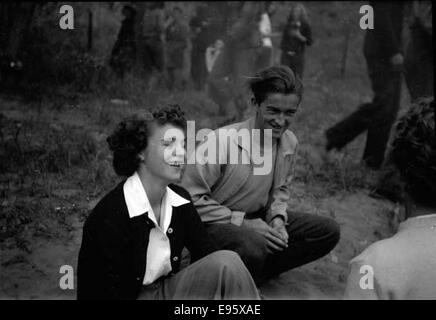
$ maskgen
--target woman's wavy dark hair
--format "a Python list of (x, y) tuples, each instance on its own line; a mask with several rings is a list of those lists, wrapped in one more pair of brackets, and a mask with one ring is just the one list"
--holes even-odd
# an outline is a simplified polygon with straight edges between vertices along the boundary
[(186, 131), (186, 120), (183, 112), (178, 105), (169, 105), (144, 115), (135, 115), (122, 120), (117, 126), (113, 133), (107, 138), (107, 142), (111, 151), (113, 152), (113, 166), (117, 175), (124, 176), (130, 176), (138, 169), (140, 161), (138, 154), (147, 148), (149, 135), (152, 135), (153, 125), (157, 125), (162, 126), (168, 124), (172, 125)]
[(432, 205), (436, 205), (436, 149), (435, 126), (435, 112), (434, 97), (429, 98), (422, 98), (412, 105), (408, 112), (399, 119), (396, 126), (396, 134), (392, 144), (391, 152), (390, 156), (397, 167), (405, 183), (405, 190), (411, 196), (413, 200), (421, 204)]

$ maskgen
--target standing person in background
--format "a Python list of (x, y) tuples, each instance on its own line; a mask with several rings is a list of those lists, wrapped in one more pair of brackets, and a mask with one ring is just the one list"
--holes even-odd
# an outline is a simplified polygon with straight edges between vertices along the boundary
[(433, 86), (433, 61), (432, 30), (432, 5), (431, 1), (413, 1), (411, 10), (410, 37), (408, 44), (406, 48), (404, 66), (405, 64), (405, 80), (413, 102), (420, 97), (434, 95)]
[(190, 24), (192, 35), (191, 69), (191, 76), (196, 90), (203, 90), (207, 79), (208, 73), (205, 60), (206, 49), (218, 39), (218, 31), (214, 16), (217, 14), (209, 4), (200, 2), (197, 6), (195, 16), (191, 19)]
[(364, 44), (364, 54), (366, 61), (374, 95), (372, 102), (363, 104), (353, 113), (337, 124), (327, 130), (325, 134), (326, 138), (325, 151), (328, 152), (333, 149), (340, 150), (360, 134), (367, 131), (367, 139), (363, 159), (366, 166), (373, 169), (378, 170), (384, 161), (384, 156), (392, 125), (396, 118), (399, 109), (401, 89), (401, 73), (403, 66), (402, 44), (401, 46), (404, 9), (404, 2), (380, 1), (369, 2), (374, 11), (374, 29), (367, 29)]
[(144, 53), (144, 64), (147, 75), (150, 75), (150, 87), (153, 88), (155, 82), (158, 82), (158, 78), (162, 77), (164, 66), (164, 14), (163, 10), (164, 6), (164, 2), (152, 2), (148, 3), (143, 18), (143, 25)]
[(244, 1), (241, 5), (238, 17), (233, 23), (224, 38), (224, 47), (222, 52), (218, 57), (210, 74), (208, 80), (210, 97), (219, 106), (221, 115), (233, 117), (233, 119), (241, 119), (243, 113), (246, 108), (246, 89), (244, 85), (248, 77), (254, 74), (258, 52), (261, 45), (261, 37), (258, 25), (264, 4), (262, 2)]
[(303, 4), (297, 4), (292, 6), (283, 34), (280, 46), (281, 50), (281, 64), (289, 66), (300, 78), (303, 78), (305, 59), (305, 48), (313, 43), (311, 27), (310, 26), (306, 9)]
[[(409, 29), (408, 38), (408, 43), (406, 47), (404, 62), (405, 76), (406, 83), (412, 102), (416, 101), (419, 97), (429, 97), (434, 95), (433, 90), (433, 74), (434, 70), (433, 65), (432, 28), (432, 5), (431, 1), (413, 1), (406, 7), (408, 11), (408, 25)], [(378, 198), (383, 197), (395, 202), (401, 199), (400, 192), (401, 186), (398, 171), (390, 158), (387, 158), (380, 173), (377, 184), (371, 195)]]
[(207, 72), (210, 73), (212, 70), (215, 62), (217, 58), (221, 53), (222, 50), (224, 46), (224, 44), (222, 40), (219, 39), (215, 41), (215, 43), (207, 48), (205, 53), (206, 63)]
[(124, 17), (117, 39), (113, 48), (109, 64), (119, 78), (124, 78), (125, 73), (131, 70), (134, 64), (136, 56), (135, 29), (134, 30), (136, 11), (133, 7), (127, 5), (122, 8), (122, 13)]
[(265, 5), (265, 9), (261, 16), (259, 24), (259, 30), (261, 34), (262, 40), (262, 45), (260, 49), (256, 64), (256, 70), (264, 69), (273, 65), (273, 45), (271, 37), (272, 37), (272, 28), (271, 19), (274, 14), (276, 10), (275, 5), (273, 1), (266, 1)]
[(188, 46), (189, 30), (183, 19), (183, 11), (178, 7), (174, 7), (172, 10), (171, 15), (165, 24), (166, 46), (166, 67), (167, 87), (171, 90), (175, 88), (178, 89), (182, 89), (183, 83), (183, 75), (185, 51)]

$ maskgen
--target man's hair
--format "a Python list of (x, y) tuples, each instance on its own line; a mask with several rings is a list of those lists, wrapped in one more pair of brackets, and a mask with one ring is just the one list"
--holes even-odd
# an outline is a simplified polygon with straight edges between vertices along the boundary
[(107, 138), (107, 142), (111, 151), (113, 152), (113, 166), (116, 173), (121, 176), (130, 176), (138, 169), (140, 161), (138, 154), (147, 148), (149, 138), (153, 131), (153, 125), (157, 125), (162, 126), (168, 124), (172, 125), (186, 131), (186, 120), (182, 111), (178, 105), (169, 105), (169, 106), (158, 109), (143, 116), (135, 115), (122, 120), (117, 126), (113, 133)]
[(434, 206), (436, 203), (436, 153), (434, 105), (434, 97), (429, 98), (422, 98), (416, 101), (407, 112), (399, 120), (396, 126), (396, 134), (392, 143), (391, 158), (399, 171), (405, 184), (405, 190), (415, 202), (426, 205)]
[(303, 86), (299, 77), (288, 67), (283, 65), (279, 65), (266, 68), (257, 72), (253, 78), (248, 83), (251, 90), (254, 96), (254, 100), (255, 104), (259, 105), (266, 99), (268, 94), (274, 93), (291, 94), (296, 94), (301, 102), (303, 91)]

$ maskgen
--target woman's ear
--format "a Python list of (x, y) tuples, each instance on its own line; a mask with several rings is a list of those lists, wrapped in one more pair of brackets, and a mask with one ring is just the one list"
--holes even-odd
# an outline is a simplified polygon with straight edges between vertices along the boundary
[(139, 153), (138, 156), (138, 158), (140, 162), (144, 162), (145, 161), (145, 157), (143, 153)]

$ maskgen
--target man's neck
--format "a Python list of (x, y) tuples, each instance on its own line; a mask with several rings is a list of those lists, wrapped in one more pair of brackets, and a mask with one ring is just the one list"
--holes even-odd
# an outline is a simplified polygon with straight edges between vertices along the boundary
[[(260, 139), (260, 141), (252, 141), (252, 143), (259, 143), (261, 149), (264, 149), (265, 143), (265, 130), (259, 121), (257, 116), (256, 115), (254, 122), (253, 129), (256, 129), (260, 131), (259, 137)], [(271, 137), (272, 141), (271, 140), (272, 143), (267, 145), (271, 145), (273, 147), (275, 147), (276, 146), (279, 139), (276, 139)], [(257, 137), (257, 135), (254, 135), (254, 137)], [(250, 135), (253, 137), (253, 134)]]

